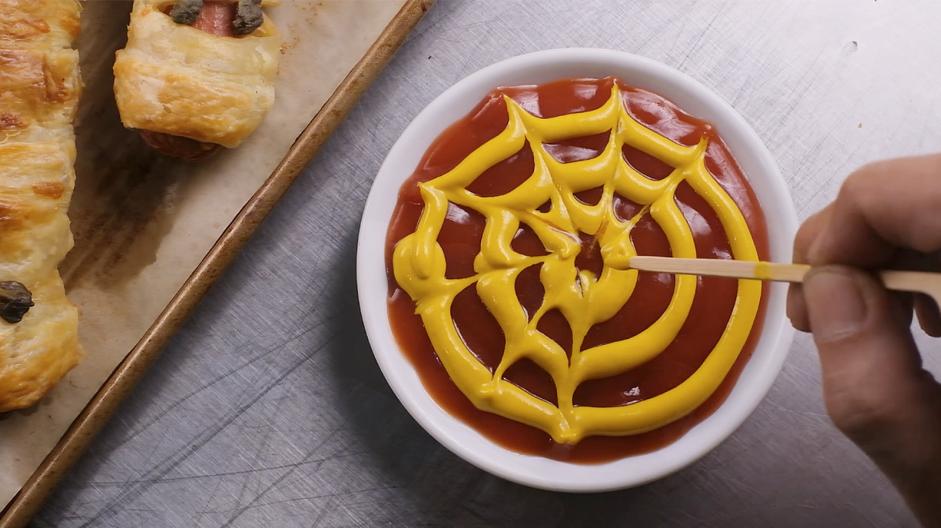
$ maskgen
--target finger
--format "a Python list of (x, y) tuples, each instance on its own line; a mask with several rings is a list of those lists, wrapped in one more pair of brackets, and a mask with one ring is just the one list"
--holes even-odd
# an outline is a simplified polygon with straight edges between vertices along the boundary
[(941, 337), (941, 311), (934, 299), (924, 294), (917, 294), (914, 300), (915, 306), (915, 310), (919, 324), (924, 332), (931, 337)]
[(804, 290), (810, 326), (819, 350), (827, 409), (835, 424), (870, 456), (903, 493), (913, 510), (922, 520), (941, 519), (941, 505), (935, 496), (941, 485), (941, 387), (922, 369), (920, 356), (905, 321), (904, 311), (897, 299), (884, 290), (878, 282), (864, 272), (841, 266), (826, 266), (811, 271), (805, 279)]
[(804, 298), (802, 285), (799, 283), (791, 283), (788, 288), (786, 304), (786, 314), (794, 328), (801, 332), (810, 332), (809, 322)]
[[(920, 326), (929, 336), (938, 337), (941, 333), (941, 315), (935, 302), (931, 297), (923, 294), (908, 294), (908, 303), (914, 310), (918, 318)], [(896, 256), (888, 265), (889, 269), (921, 271), (937, 273), (941, 271), (941, 267), (937, 253), (920, 253), (904, 249), (898, 251)]]
[(867, 166), (852, 174), (844, 184), (832, 208), (828, 222), (807, 253), (809, 263), (817, 265), (836, 263), (868, 268), (882, 265), (892, 259), (895, 247), (907, 247), (923, 253), (933, 252), (941, 248), (941, 215), (936, 214), (941, 208), (941, 155), (887, 161)]
[(910, 328), (914, 318), (914, 294), (909, 292), (890, 291), (889, 294), (894, 298), (893, 302), (899, 306), (901, 310), (899, 310), (902, 322), (906, 328)]
[[(807, 219), (798, 231), (795, 237), (793, 263), (807, 263), (807, 252), (827, 222), (832, 208), (828, 207)], [(800, 283), (792, 283), (789, 287), (787, 296), (786, 311), (787, 315), (795, 329), (804, 332), (810, 331), (806, 308)]]
[(795, 236), (793, 262), (796, 263), (809, 263), (808, 257), (808, 253), (816, 240), (820, 235), (828, 226), (833, 213), (833, 204), (831, 204), (808, 218), (801, 226)]

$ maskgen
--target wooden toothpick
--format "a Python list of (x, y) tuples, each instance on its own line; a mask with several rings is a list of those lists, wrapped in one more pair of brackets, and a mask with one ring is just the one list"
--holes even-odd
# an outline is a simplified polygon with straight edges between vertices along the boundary
[[(663, 257), (635, 256), (630, 259), (629, 267), (636, 270), (666, 273), (724, 277), (796, 283), (803, 282), (804, 277), (812, 267), (804, 264), (791, 264), (714, 259), (690, 259)], [(941, 305), (941, 274), (925, 272), (885, 270), (877, 273), (886, 288), (890, 290), (923, 293), (928, 295)]]

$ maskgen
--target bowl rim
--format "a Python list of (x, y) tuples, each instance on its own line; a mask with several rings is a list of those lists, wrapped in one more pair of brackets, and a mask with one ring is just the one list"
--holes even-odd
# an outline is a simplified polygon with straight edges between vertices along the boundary
[(596, 48), (569, 48), (540, 51), (512, 57), (477, 71), (449, 87), (416, 116), (394, 144), (378, 172), (366, 202), (359, 233), (356, 260), (358, 297), (368, 340), (382, 372), (396, 396), (411, 415), (432, 436), (459, 457), (496, 476), (531, 487), (566, 492), (599, 492), (638, 486), (664, 477), (697, 462), (735, 432), (764, 399), (785, 362), (795, 332), (784, 315), (785, 284), (772, 284), (761, 337), (726, 401), (677, 441), (652, 452), (594, 465), (575, 464), (515, 453), (496, 444), (439, 407), (426, 392), (410, 362), (401, 353), (391, 331), (387, 311), (387, 286), (384, 249), (386, 233), (395, 203), (389, 196), (397, 196), (402, 183), (411, 175), (432, 141), (445, 129), (472, 110), (487, 93), (500, 86), (538, 84), (564, 78), (616, 76), (629, 85), (647, 89), (669, 99), (686, 112), (711, 122), (729, 147), (758, 196), (768, 227), (772, 261), (791, 262), (791, 244), (798, 225), (797, 214), (786, 184), (770, 152), (744, 119), (724, 100), (696, 80), (664, 64), (626, 52)]

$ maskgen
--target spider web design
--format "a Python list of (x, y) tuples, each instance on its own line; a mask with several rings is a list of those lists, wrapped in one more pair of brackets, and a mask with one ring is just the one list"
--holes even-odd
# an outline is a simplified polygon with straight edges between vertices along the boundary
[[(691, 229), (673, 197), (678, 185), (685, 181), (711, 206), (718, 216), (729, 239), (734, 259), (758, 261), (756, 247), (740, 209), (705, 168), (706, 137), (694, 146), (683, 146), (645, 127), (628, 113), (616, 83), (606, 104), (595, 110), (549, 118), (534, 117), (505, 95), (509, 123), (502, 132), (469, 155), (452, 171), (418, 186), (425, 206), (415, 232), (402, 239), (396, 247), (392, 265), (397, 283), (413, 298), (433, 346), (453, 382), (479, 408), (544, 430), (557, 442), (572, 444), (589, 435), (623, 435), (644, 433), (679, 419), (698, 407), (715, 391), (740, 353), (757, 315), (762, 286), (756, 281), (740, 281), (733, 311), (721, 338), (699, 369), (677, 387), (655, 397), (621, 407), (573, 406), (574, 391), (582, 381), (612, 376), (634, 369), (656, 357), (674, 340), (689, 315), (697, 287), (697, 277), (676, 275), (672, 299), (662, 316), (643, 332), (627, 339), (585, 349), (581, 346), (590, 328), (613, 317), (630, 298), (637, 283), (637, 271), (628, 269), (629, 258), (636, 254), (629, 234), (646, 213), (664, 230), (674, 257), (696, 258), (696, 250)], [(467, 348), (451, 316), (451, 305), (457, 295), (472, 285), (503, 331), (506, 342), (502, 359), (493, 373)], [(486, 220), (480, 251), (474, 259), (474, 276), (457, 279), (445, 278), (446, 258), (437, 240), (450, 204), (478, 211)], [(531, 176), (509, 193), (490, 197), (477, 196), (466, 188), (487, 169), (518, 153), (529, 142), (536, 166)], [(529, 358), (551, 376), (556, 386), (558, 407), (503, 379), (504, 373), (519, 360)], [(561, 164), (546, 151), (545, 144), (608, 132), (607, 147), (594, 159)], [(541, 305), (531, 318), (516, 296), (515, 283), (521, 271), (538, 264), (545, 294)], [(622, 156), (623, 145), (630, 145), (674, 167), (670, 176), (655, 182), (634, 169)], [(536, 329), (541, 317), (555, 308), (568, 320), (573, 336), (571, 359), (560, 345)], [(580, 232), (596, 237), (605, 264), (601, 276), (577, 268), (575, 260), (581, 248)], [(532, 229), (549, 253), (543, 256), (526, 256), (510, 247), (521, 223)], [(643, 206), (636, 216), (624, 222), (615, 213), (613, 203), (615, 193)], [(575, 193), (602, 187), (601, 201), (591, 206), (576, 199)]]

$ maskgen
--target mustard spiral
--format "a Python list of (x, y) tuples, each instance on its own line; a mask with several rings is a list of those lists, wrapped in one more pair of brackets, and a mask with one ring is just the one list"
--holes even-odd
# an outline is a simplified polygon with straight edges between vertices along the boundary
[[(478, 408), (546, 431), (557, 443), (573, 444), (589, 435), (633, 435), (653, 430), (683, 417), (707, 400), (725, 378), (747, 340), (758, 313), (762, 283), (741, 279), (730, 319), (720, 339), (700, 368), (678, 386), (658, 396), (620, 407), (574, 406), (573, 395), (581, 382), (616, 375), (635, 368), (656, 357), (673, 341), (688, 317), (696, 292), (696, 277), (676, 275), (673, 297), (663, 315), (645, 331), (626, 339), (582, 350), (583, 341), (590, 328), (613, 317), (633, 294), (638, 272), (627, 268), (630, 257), (637, 255), (629, 234), (644, 214), (650, 214), (663, 230), (676, 257), (697, 257), (692, 231), (673, 197), (678, 185), (685, 180), (714, 209), (726, 233), (735, 259), (758, 261), (757, 249), (741, 210), (705, 167), (706, 137), (694, 146), (682, 146), (642, 125), (628, 113), (616, 82), (606, 103), (596, 110), (543, 119), (527, 112), (509, 97), (504, 96), (509, 118), (507, 127), (444, 175), (418, 185), (425, 206), (416, 230), (396, 244), (392, 262), (395, 281), (412, 298), (436, 353), (454, 383)], [(451, 306), (457, 294), (472, 286), (500, 326), (506, 342), (501, 362), (493, 372), (468, 349), (451, 317)], [(437, 240), (450, 204), (473, 209), (487, 219), (480, 250), (475, 259), (473, 277), (446, 279), (446, 257)], [(489, 168), (519, 152), (529, 141), (536, 166), (531, 176), (509, 193), (492, 197), (477, 196), (466, 188)], [(552, 376), (558, 396), (558, 407), (503, 379), (508, 368), (527, 357)], [(607, 147), (594, 159), (560, 164), (547, 151), (544, 144), (609, 132)], [(526, 268), (541, 263), (540, 279), (545, 291), (543, 303), (530, 319), (514, 292), (517, 276)], [(637, 171), (621, 155), (625, 143), (675, 167), (670, 176), (655, 182)], [(560, 345), (536, 329), (542, 315), (557, 308), (569, 322), (573, 336), (571, 359)], [(581, 248), (579, 231), (596, 237), (605, 264), (600, 277), (576, 267), (575, 260)], [(550, 254), (528, 257), (513, 250), (511, 244), (522, 222), (533, 230)], [(624, 222), (615, 215), (613, 203), (615, 193), (644, 206), (634, 218)], [(576, 199), (575, 193), (602, 187), (602, 200), (589, 206)], [(548, 201), (552, 206), (546, 213), (538, 209)]]

